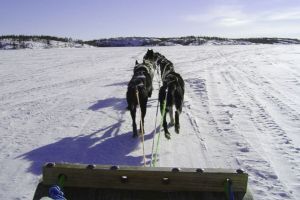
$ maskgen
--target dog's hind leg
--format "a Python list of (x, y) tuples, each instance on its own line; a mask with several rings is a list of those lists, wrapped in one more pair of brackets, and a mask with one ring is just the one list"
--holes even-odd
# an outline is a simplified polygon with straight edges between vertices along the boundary
[(148, 97), (150, 97), (152, 96), (153, 89), (153, 86), (151, 84), (150, 92), (149, 90)]
[(179, 119), (179, 115), (180, 115), (179, 111), (176, 110), (175, 113), (175, 131), (178, 135), (179, 134), (180, 126)]
[(167, 109), (169, 110), (170, 122), (170, 126), (174, 126), (174, 122), (173, 111), (173, 106), (171, 106)]
[(161, 87), (159, 91), (159, 95), (160, 109), (163, 119), (163, 125), (162, 123), (164, 130), (166, 139), (170, 139), (170, 133), (168, 132), (168, 128), (166, 119), (166, 115), (168, 111), (168, 107), (167, 109), (166, 104), (168, 102), (165, 102), (166, 92), (164, 87)]
[(147, 103), (147, 99), (146, 102), (144, 99), (141, 103), (140, 101), (141, 105), (141, 110), (142, 116), (141, 115), (142, 123), (141, 125), (140, 123), (140, 133), (141, 133), (145, 134), (144, 125), (145, 127), (144, 123), (144, 119), (146, 114)]
[(132, 121), (133, 135), (133, 137), (137, 137), (137, 132), (136, 117), (136, 107), (135, 105), (132, 109), (131, 107), (130, 114), (131, 112)]
[(165, 134), (165, 137), (168, 139), (170, 139), (170, 133), (169, 133), (166, 119), (166, 112), (163, 119), (163, 126)]
[(175, 114), (175, 131), (178, 135), (180, 129), (179, 116), (182, 111), (184, 95), (184, 90), (176, 90), (175, 93), (175, 105), (176, 109)]
[(127, 106), (126, 109), (129, 110), (130, 110), (130, 105), (129, 107), (130, 103), (130, 95), (128, 91), (126, 93)]

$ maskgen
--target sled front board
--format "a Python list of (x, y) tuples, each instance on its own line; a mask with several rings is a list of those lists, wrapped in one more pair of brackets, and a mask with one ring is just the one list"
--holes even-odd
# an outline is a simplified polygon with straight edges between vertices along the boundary
[(203, 172), (197, 172), (195, 168), (183, 168), (176, 172), (172, 171), (172, 168), (150, 167), (143, 167), (121, 166), (118, 169), (112, 170), (111, 166), (97, 165), (92, 169), (88, 169), (87, 165), (77, 164), (56, 164), (50, 167), (44, 166), (43, 169), (43, 184), (50, 185), (57, 184), (58, 178), (61, 174), (67, 176), (63, 187), (91, 188), (114, 189), (153, 191), (178, 191), (213, 192), (224, 192), (224, 184), (227, 178), (232, 181), (232, 188), (233, 192), (246, 193), (247, 190), (248, 174), (244, 173), (237, 173), (236, 171), (227, 169), (203, 169)]
[[(153, 191), (133, 190), (111, 189), (82, 188), (72, 187), (66, 187), (63, 189), (66, 199), (71, 200), (171, 200), (228, 200), (226, 197), (224, 192), (183, 192), (185, 191), (177, 192)], [(45, 185), (41, 182), (38, 186), (35, 193), (33, 200), (41, 200), (42, 197), (48, 196), (49, 185)], [(251, 194), (248, 190), (246, 194), (239, 192), (234, 192), (234, 200), (254, 200)]]

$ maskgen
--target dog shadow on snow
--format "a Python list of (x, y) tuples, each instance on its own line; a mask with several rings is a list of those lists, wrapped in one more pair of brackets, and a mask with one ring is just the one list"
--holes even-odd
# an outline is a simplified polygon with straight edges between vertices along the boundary
[[(127, 101), (126, 98), (120, 98), (112, 97), (110, 98), (99, 100), (88, 108), (90, 110), (95, 111), (100, 110), (106, 108), (112, 107), (114, 110), (118, 111), (122, 111), (123, 114), (126, 110), (127, 105)], [(152, 107), (156, 106), (157, 100), (155, 99), (150, 99), (149, 98), (147, 107)]]
[(88, 108), (90, 110), (95, 111), (100, 110), (106, 108), (112, 107), (114, 110), (121, 111), (125, 111), (127, 105), (126, 98), (120, 98), (112, 97), (110, 98), (99, 100)]
[[(53, 143), (42, 146), (25, 153), (15, 158), (18, 159), (24, 159), (31, 162), (28, 171), (39, 176), (41, 174), (43, 165), (48, 162), (62, 162), (73, 163), (92, 164), (115, 165), (125, 165), (140, 166), (143, 164), (142, 145), (139, 138), (132, 138), (132, 131), (121, 133), (120, 128), (124, 121), (123, 117), (126, 111), (126, 98), (117, 98), (113, 97), (108, 99), (99, 100), (88, 108), (89, 110), (96, 111), (110, 107), (117, 111), (121, 111), (121, 117), (116, 123), (112, 124), (88, 134), (84, 134), (72, 137), (65, 137)], [(152, 139), (154, 130), (149, 134), (145, 135), (145, 141)], [(135, 151), (138, 151), (140, 156), (128, 155)], [(146, 156), (149, 165), (151, 156), (150, 154)], [(131, 124), (131, 117), (128, 118)]]
[[(29, 172), (37, 175), (41, 174), (43, 165), (48, 162), (65, 162), (72, 163), (95, 164), (118, 165), (128, 165), (139, 166), (143, 164), (143, 159), (140, 141), (140, 138), (132, 138), (132, 131), (116, 135), (115, 131), (119, 129), (119, 122), (86, 135), (82, 135), (74, 137), (67, 137), (51, 144), (40, 147), (17, 157), (31, 161), (31, 165), (28, 169)], [(128, 155), (135, 150), (139, 151), (139, 148), (141, 153), (139, 156)], [(151, 139), (151, 134), (145, 135), (145, 140)], [(146, 155), (148, 161), (151, 155)]]
[[(132, 131), (121, 133), (120, 128), (124, 120), (120, 119), (116, 123), (109, 125), (94, 132), (77, 136), (63, 138), (53, 143), (45, 145), (16, 157), (16, 159), (25, 159), (31, 162), (28, 171), (39, 176), (41, 174), (43, 165), (48, 162), (62, 162), (73, 163), (94, 164), (117, 165), (128, 165), (139, 166), (143, 164), (142, 148), (139, 138), (132, 138)], [(111, 107), (115, 110), (122, 111), (122, 116), (125, 112), (126, 108), (126, 98), (107, 98), (109, 99), (100, 100), (88, 108), (90, 110), (97, 111), (104, 108)], [(145, 137), (145, 141), (152, 139), (153, 134), (147, 134)], [(140, 152), (139, 156), (128, 155), (135, 151)], [(151, 159), (151, 155), (146, 155), (147, 160)]]

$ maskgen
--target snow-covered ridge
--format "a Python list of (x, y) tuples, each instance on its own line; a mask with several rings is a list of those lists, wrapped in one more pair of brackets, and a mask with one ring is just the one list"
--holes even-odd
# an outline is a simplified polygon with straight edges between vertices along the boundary
[(50, 36), (25, 36), (21, 35), (17, 36), (13, 35), (9, 35), (5, 36), (0, 36), (0, 49), (39, 49), (62, 48), (77, 48), (100, 47), (119, 47), (142, 46), (189, 46), (212, 45), (242, 45), (265, 44), (300, 44), (300, 39), (280, 38), (249, 38), (233, 39), (214, 37), (200, 37), (196, 36), (178, 37), (163, 38), (149, 37), (121, 37), (113, 38), (101, 39), (86, 41), (78, 40), (74, 40), (71, 38), (62, 38)]
[(284, 38), (251, 38), (233, 39), (213, 37), (204, 37), (188, 36), (186, 37), (179, 37), (165, 38), (143, 37), (123, 37), (103, 39), (88, 41), (86, 43), (94, 46), (103, 47), (138, 46), (190, 46), (211, 45), (241, 45), (264, 44), (300, 44), (300, 40), (296, 39)]
[(13, 49), (40, 49), (61, 48), (83, 48), (92, 47), (79, 40), (73, 40), (70, 38), (59, 38), (48, 36), (13, 36), (11, 37), (7, 36), (4, 36), (0, 37), (0, 49), (6, 50)]

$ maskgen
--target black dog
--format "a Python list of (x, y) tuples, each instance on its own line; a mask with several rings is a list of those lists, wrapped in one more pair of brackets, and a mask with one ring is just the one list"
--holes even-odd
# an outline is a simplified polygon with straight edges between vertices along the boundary
[[(149, 61), (153, 64), (154, 64), (156, 60), (155, 55), (157, 53), (153, 53), (155, 52), (151, 49), (148, 49), (146, 53), (143, 58), (143, 60), (148, 60)], [(153, 69), (156, 69), (156, 65), (155, 68)]]
[(160, 68), (161, 77), (163, 80), (165, 75), (169, 73), (174, 71), (173, 63), (166, 58), (166, 57), (161, 54), (157, 52), (155, 52), (151, 49), (148, 49), (147, 52), (143, 58), (143, 59), (148, 61), (152, 63), (155, 67), (155, 70), (158, 65)]
[[(178, 135), (180, 129), (179, 116), (182, 111), (184, 96), (184, 82), (182, 78), (178, 73), (174, 72), (170, 72), (164, 77), (163, 82), (163, 86), (160, 88), (159, 93), (160, 108), (163, 115), (163, 126), (166, 138), (170, 140), (170, 134), (168, 130), (168, 127), (166, 119), (166, 113), (169, 112), (171, 122), (170, 123), (171, 126), (174, 125), (173, 110), (173, 108), (174, 104), (176, 109), (175, 114), (175, 131)], [(163, 111), (164, 107), (166, 109)]]
[(138, 63), (138, 61), (136, 61), (134, 69), (134, 74), (138, 73), (146, 76), (146, 83), (148, 87), (148, 93), (150, 98), (152, 95), (153, 88), (152, 83), (154, 75), (154, 67), (152, 63), (146, 60), (143, 60), (143, 63)]
[(174, 70), (174, 66), (172, 62), (165, 58), (159, 58), (157, 61), (157, 65), (159, 65), (160, 69), (160, 71), (162, 80), (163, 82), (167, 74), (172, 73), (170, 72), (175, 72)]
[[(137, 136), (136, 116), (136, 110), (138, 105), (140, 105), (142, 116), (141, 115), (143, 125), (144, 123), (144, 118), (146, 114), (146, 109), (147, 105), (148, 97), (151, 97), (153, 88), (152, 84), (153, 74), (153, 70), (150, 63), (144, 62), (140, 64), (136, 61), (136, 64), (134, 68), (134, 74), (128, 84), (128, 88), (127, 90), (126, 97), (128, 105), (133, 122), (132, 121), (133, 133), (133, 137)], [(143, 127), (140, 127), (141, 132)]]
[(185, 88), (184, 82), (182, 78), (179, 74), (175, 72), (173, 63), (166, 58), (166, 57), (159, 53), (148, 49), (148, 50), (144, 57), (144, 60), (148, 60), (150, 62), (154, 65), (159, 67), (163, 84), (159, 91), (159, 97), (161, 113), (163, 114), (163, 126), (166, 138), (170, 140), (170, 134), (168, 130), (168, 127), (166, 119), (166, 113), (169, 113), (171, 122), (170, 121), (170, 125), (174, 125), (173, 108), (174, 104), (176, 109), (175, 114), (175, 132), (179, 134), (180, 125), (179, 120), (179, 116), (182, 111), (184, 96), (184, 86)]

